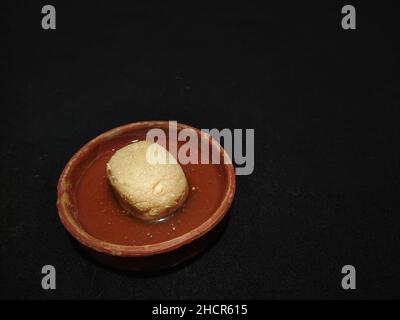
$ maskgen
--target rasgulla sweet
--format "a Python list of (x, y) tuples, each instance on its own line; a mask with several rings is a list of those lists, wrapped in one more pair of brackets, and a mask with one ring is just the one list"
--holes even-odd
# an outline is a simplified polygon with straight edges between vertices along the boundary
[[(146, 220), (156, 220), (166, 216), (178, 209), (185, 201), (188, 195), (188, 183), (184, 173), (181, 167), (174, 157), (164, 148), (158, 144), (147, 141), (139, 141), (128, 145), (116, 151), (107, 164), (107, 175), (110, 183), (121, 203), (128, 212)], [(161, 158), (169, 159), (169, 163), (155, 163), (149, 160), (148, 156), (149, 148)]]

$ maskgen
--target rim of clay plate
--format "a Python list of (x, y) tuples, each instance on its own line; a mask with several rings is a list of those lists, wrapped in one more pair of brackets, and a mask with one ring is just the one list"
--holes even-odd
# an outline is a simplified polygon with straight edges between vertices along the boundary
[[(226, 182), (226, 190), (220, 204), (210, 218), (200, 225), (184, 234), (176, 238), (161, 242), (147, 245), (123, 245), (107, 242), (94, 237), (87, 232), (76, 219), (74, 214), (70, 179), (72, 179), (71, 173), (81, 160), (92, 150), (103, 142), (117, 136), (143, 129), (159, 128), (168, 129), (168, 121), (145, 121), (132, 123), (120, 126), (105, 132), (90, 141), (79, 150), (69, 161), (65, 167), (59, 179), (57, 189), (57, 205), (59, 216), (64, 226), (71, 235), (83, 245), (99, 252), (114, 256), (131, 257), (148, 256), (168, 252), (179, 248), (203, 236), (217, 225), (225, 215), (232, 203), (236, 185), (234, 168), (231, 161), (223, 166), (225, 170)], [(178, 123), (177, 126), (178, 130), (186, 128), (190, 128), (201, 134), (205, 139), (210, 137), (207, 133), (203, 132), (196, 128), (184, 124)], [(213, 147), (220, 147), (221, 154), (229, 159), (229, 156), (218, 142), (211, 138), (209, 141), (213, 144)]]

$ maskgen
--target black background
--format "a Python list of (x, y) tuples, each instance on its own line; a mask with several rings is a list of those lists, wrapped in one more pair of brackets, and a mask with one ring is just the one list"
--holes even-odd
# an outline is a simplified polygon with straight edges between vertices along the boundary
[[(162, 3), (138, 1), (121, 2), (57, 1), (15, 1), (1, 4), (1, 131), (0, 298), (132, 298), (136, 299), (365, 298), (400, 298), (399, 191), (399, 53), (396, 9), (387, 3), (357, 4), (357, 30), (347, 31), (340, 28), (342, 1), (266, 3), (262, 5), (231, 1), (223, 4), (199, 2)], [(200, 128), (255, 128), (255, 171), (251, 176), (237, 176), (237, 191), (226, 230), (219, 241), (202, 256), (170, 272), (149, 276), (119, 273), (100, 266), (85, 257), (71, 240), (59, 221), (55, 204), (57, 179), (69, 158), (87, 141), (106, 130), (125, 123), (152, 119), (176, 120)], [(41, 267), (47, 264), (55, 265), (57, 272), (57, 290), (45, 292), (41, 287)], [(344, 291), (341, 287), (341, 267), (348, 264), (355, 265), (357, 272), (357, 291)], [(41, 7), (52, 3), (57, 9), (57, 30), (46, 31), (41, 28)]]

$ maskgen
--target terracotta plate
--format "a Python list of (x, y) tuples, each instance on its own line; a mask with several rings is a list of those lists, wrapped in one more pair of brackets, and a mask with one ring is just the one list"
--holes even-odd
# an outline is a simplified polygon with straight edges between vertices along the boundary
[[(169, 135), (169, 121), (148, 121), (128, 124), (103, 133), (86, 144), (70, 159), (59, 178), (57, 206), (60, 218), (67, 231), (93, 256), (114, 267), (137, 270), (158, 269), (178, 264), (205, 249), (216, 236), (220, 227), (216, 228), (224, 217), (232, 202), (235, 190), (235, 175), (233, 165), (229, 163), (211, 164), (181, 164), (189, 183), (190, 193), (185, 205), (167, 220), (157, 223), (144, 222), (125, 213), (118, 203), (108, 183), (105, 171), (105, 164), (115, 151), (127, 144), (137, 140), (144, 140), (147, 132), (151, 129), (160, 129)], [(203, 144), (206, 143), (209, 148), (219, 153), (221, 159), (228, 156), (220, 145), (205, 133), (184, 124), (177, 124), (177, 133), (186, 128), (193, 129)], [(178, 145), (178, 151), (186, 143), (181, 141)]]

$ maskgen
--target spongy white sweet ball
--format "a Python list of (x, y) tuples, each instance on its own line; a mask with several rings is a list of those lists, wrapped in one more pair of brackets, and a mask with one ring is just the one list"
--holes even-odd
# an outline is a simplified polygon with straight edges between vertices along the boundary
[[(128, 145), (116, 151), (107, 164), (107, 175), (110, 183), (122, 205), (128, 212), (137, 216), (145, 220), (156, 220), (166, 216), (177, 210), (185, 201), (188, 195), (188, 183), (184, 173), (181, 167), (174, 157), (164, 148), (158, 144), (147, 141), (139, 141)], [(168, 163), (158, 163), (153, 159), (149, 158), (149, 154), (156, 154), (159, 159), (169, 159)]]

